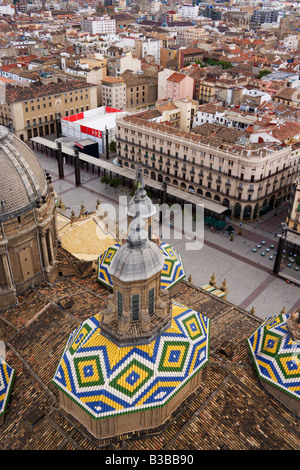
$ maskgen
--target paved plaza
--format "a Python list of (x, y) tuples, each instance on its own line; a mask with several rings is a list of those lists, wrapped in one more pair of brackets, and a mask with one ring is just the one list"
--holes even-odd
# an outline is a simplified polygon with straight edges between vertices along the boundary
[[(214, 272), (219, 287), (225, 278), (229, 287), (227, 300), (249, 311), (254, 307), (256, 316), (263, 318), (277, 314), (284, 308), (288, 314), (300, 305), (299, 287), (273, 275), (272, 271), (274, 260), (270, 259), (277, 246), (276, 234), (281, 232), (281, 222), (285, 220), (287, 206), (283, 206), (276, 211), (267, 214), (261, 218), (261, 223), (242, 224), (242, 236), (236, 235), (233, 241), (221, 234), (204, 229), (204, 245), (201, 250), (186, 250), (186, 242), (185, 238), (178, 239), (179, 235), (177, 227), (172, 232), (169, 242), (182, 254), (187, 280), (191, 274), (193, 284), (197, 287), (207, 283)], [(43, 168), (49, 172), (52, 177), (54, 188), (59, 198), (61, 197), (66, 207), (66, 215), (70, 215), (72, 210), (79, 216), (80, 207), (83, 202), (87, 211), (95, 211), (97, 198), (101, 199), (102, 204), (115, 207), (116, 213), (120, 212), (120, 221), (126, 219), (125, 209), (126, 205), (122, 204), (118, 208), (119, 196), (129, 195), (131, 189), (122, 187), (116, 189), (104, 184), (96, 172), (81, 170), (81, 186), (76, 188), (74, 167), (70, 165), (65, 165), (64, 179), (59, 179), (57, 162), (55, 158), (35, 151)], [(271, 250), (261, 257), (261, 248), (255, 252), (251, 251), (258, 246), (262, 241), (266, 241), (262, 247)], [(236, 221), (231, 221), (237, 232), (239, 228)], [(293, 277), (297, 274), (293, 270)]]

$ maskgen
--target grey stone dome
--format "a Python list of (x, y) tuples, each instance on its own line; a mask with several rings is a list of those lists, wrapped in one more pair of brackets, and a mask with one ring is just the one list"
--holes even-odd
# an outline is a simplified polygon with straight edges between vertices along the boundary
[(149, 279), (153, 275), (162, 270), (164, 264), (164, 260), (161, 252), (158, 246), (153, 242), (148, 240), (142, 245), (133, 247), (126, 243), (120, 247), (113, 260), (109, 268), (109, 273), (119, 279), (120, 281), (129, 282)]
[(18, 216), (34, 207), (36, 200), (47, 194), (48, 187), (44, 172), (37, 158), (30, 148), (20, 139), (13, 134), (5, 126), (0, 126), (0, 221), (2, 222)]
[[(145, 224), (139, 211), (138, 211), (130, 225), (126, 243), (120, 247), (108, 269), (110, 275), (114, 276), (118, 279), (125, 282), (129, 282), (149, 279), (151, 277), (163, 269), (164, 263), (164, 258), (159, 247), (153, 242), (149, 240), (147, 234), (143, 229), (144, 224)], [(138, 207), (139, 208), (143, 205), (139, 202)]]

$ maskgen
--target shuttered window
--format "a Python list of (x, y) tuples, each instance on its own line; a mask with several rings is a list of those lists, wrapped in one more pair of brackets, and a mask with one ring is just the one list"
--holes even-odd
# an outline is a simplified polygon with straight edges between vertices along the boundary
[(138, 294), (136, 295), (132, 295), (131, 298), (131, 311), (132, 321), (136, 321), (139, 320), (140, 308), (140, 295)]
[(148, 308), (149, 314), (150, 316), (154, 314), (154, 288), (151, 288), (148, 293)]
[(121, 317), (123, 312), (123, 297), (122, 293), (121, 293), (117, 291), (117, 313), (119, 317)]

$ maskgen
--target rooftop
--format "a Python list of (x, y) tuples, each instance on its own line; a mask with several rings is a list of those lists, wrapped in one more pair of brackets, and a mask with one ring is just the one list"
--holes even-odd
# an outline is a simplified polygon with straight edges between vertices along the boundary
[(69, 91), (92, 87), (97, 85), (90, 84), (83, 81), (70, 80), (70, 81), (56, 83), (52, 82), (46, 85), (33, 85), (29, 87), (23, 87), (7, 85), (6, 90), (6, 102), (11, 103), (28, 100), (49, 95), (53, 95), (59, 93), (63, 93)]
[(220, 449), (237, 450), (298, 450), (300, 445), (298, 419), (274, 398), (268, 394), (259, 382), (246, 341), (261, 325), (262, 320), (216, 296), (185, 282), (175, 300), (204, 315), (210, 320), (210, 358), (206, 370), (205, 386), (186, 399), (161, 428), (128, 435), (122, 435), (119, 442), (113, 439), (99, 440), (88, 434), (84, 427), (59, 407), (57, 389), (51, 382), (70, 333), (84, 321), (100, 312), (109, 292), (100, 285), (94, 274), (85, 278), (74, 276), (60, 278), (52, 285), (44, 283), (20, 297), (18, 307), (0, 315), (0, 332), (7, 345), (6, 361), (15, 371), (16, 377), (1, 430), (1, 449), (58, 450), (109, 450), (121, 448), (128, 450), (216, 450)]

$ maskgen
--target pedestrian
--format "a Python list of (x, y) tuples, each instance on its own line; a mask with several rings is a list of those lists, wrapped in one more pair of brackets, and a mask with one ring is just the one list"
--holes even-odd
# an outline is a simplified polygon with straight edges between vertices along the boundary
[(275, 238), (277, 238), (277, 233), (275, 233)]
[(242, 222), (240, 220), (240, 228), (242, 226)]

